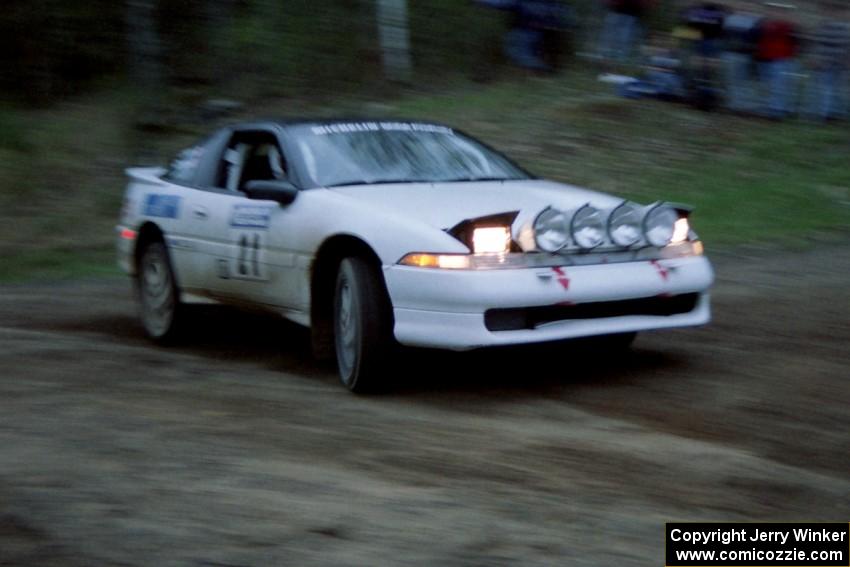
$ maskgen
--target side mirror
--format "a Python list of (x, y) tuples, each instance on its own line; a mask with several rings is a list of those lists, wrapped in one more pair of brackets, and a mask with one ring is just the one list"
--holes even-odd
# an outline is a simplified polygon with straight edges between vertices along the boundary
[(275, 180), (254, 180), (248, 182), (244, 185), (243, 190), (250, 199), (275, 201), (283, 205), (291, 204), (297, 196), (298, 190), (293, 184), (287, 181)]

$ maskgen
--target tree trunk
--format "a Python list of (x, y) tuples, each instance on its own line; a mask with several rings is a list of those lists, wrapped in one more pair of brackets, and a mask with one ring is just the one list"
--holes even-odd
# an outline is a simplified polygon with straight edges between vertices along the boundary
[(153, 93), (157, 91), (162, 85), (163, 78), (161, 58), (162, 50), (161, 41), (156, 23), (156, 0), (126, 0), (126, 9), (125, 16), (127, 49), (129, 55), (128, 68), (131, 79), (136, 86)]
[(141, 164), (154, 163), (158, 160), (149, 132), (160, 130), (164, 124), (161, 101), (164, 88), (161, 39), (157, 27), (156, 8), (157, 0), (125, 0), (125, 19), (128, 60), (128, 74), (134, 89), (144, 97), (136, 111), (133, 128), (130, 133), (130, 142), (134, 149), (133, 161)]
[(385, 75), (392, 80), (402, 82), (410, 82), (412, 74), (412, 66), (410, 52), (410, 47), (407, 0), (377, 0), (377, 15), (382, 58)]
[[(201, 12), (205, 21), (204, 32), (206, 38), (220, 37), (220, 30), (228, 25), (232, 21), (234, 4), (233, 0), (207, 0), (202, 3)], [(232, 69), (234, 62), (231, 54), (225, 50), (216, 42), (209, 42), (204, 49), (204, 60), (205, 78), (210, 84), (222, 83), (226, 78), (226, 74)]]

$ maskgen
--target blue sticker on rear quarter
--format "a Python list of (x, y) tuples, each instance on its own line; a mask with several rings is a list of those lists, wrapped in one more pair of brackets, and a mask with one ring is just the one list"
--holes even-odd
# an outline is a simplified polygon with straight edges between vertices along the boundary
[(178, 218), (181, 200), (181, 197), (173, 195), (153, 194), (148, 194), (145, 198), (143, 209), (143, 213), (145, 216), (165, 218)]
[(232, 212), (230, 225), (235, 228), (264, 229), (268, 229), (270, 222), (272, 208), (267, 206), (249, 205), (235, 205)]

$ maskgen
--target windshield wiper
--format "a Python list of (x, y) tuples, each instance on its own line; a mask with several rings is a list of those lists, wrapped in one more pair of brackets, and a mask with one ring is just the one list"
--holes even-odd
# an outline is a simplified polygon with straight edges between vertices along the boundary
[(440, 181), (445, 183), (460, 182), (477, 182), (496, 181), (500, 181), (521, 180), (526, 178), (515, 177), (493, 176), (481, 176), (477, 177), (470, 176), (466, 177), (462, 177), (449, 179)]
[(404, 184), (419, 183), (428, 183), (435, 184), (444, 183), (467, 182), (509, 181), (516, 180), (524, 180), (529, 179), (524, 177), (483, 176), (477, 177), (470, 176), (464, 177), (445, 179), (420, 179), (412, 178), (367, 180), (363, 179), (353, 180), (324, 185), (322, 186), (327, 188), (356, 185)]
[(392, 184), (424, 183), (434, 183), (434, 180), (426, 179), (417, 179), (404, 178), (400, 179), (388, 179), (366, 180), (363, 179), (353, 180), (324, 185), (323, 186), (327, 188), (354, 185), (369, 185)]

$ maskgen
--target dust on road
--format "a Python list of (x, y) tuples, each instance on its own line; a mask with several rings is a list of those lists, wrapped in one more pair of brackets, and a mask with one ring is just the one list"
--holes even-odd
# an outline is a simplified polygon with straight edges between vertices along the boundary
[(191, 342), (171, 350), (149, 345), (137, 324), (128, 282), (122, 280), (1, 287), (0, 306), (0, 565), (502, 565), (657, 565), (662, 563), (664, 521), (847, 521), (850, 517), (850, 324), (850, 246), (831, 245), (815, 252), (724, 258), (719, 261), (714, 323), (707, 328), (641, 335), (630, 355), (613, 359), (575, 349), (523, 348), (462, 354), (414, 352), (398, 371), (399, 386), (391, 395), (353, 397), (337, 384), (334, 369), (310, 361), (305, 331), (276, 319), (217, 310), (202, 311)]

